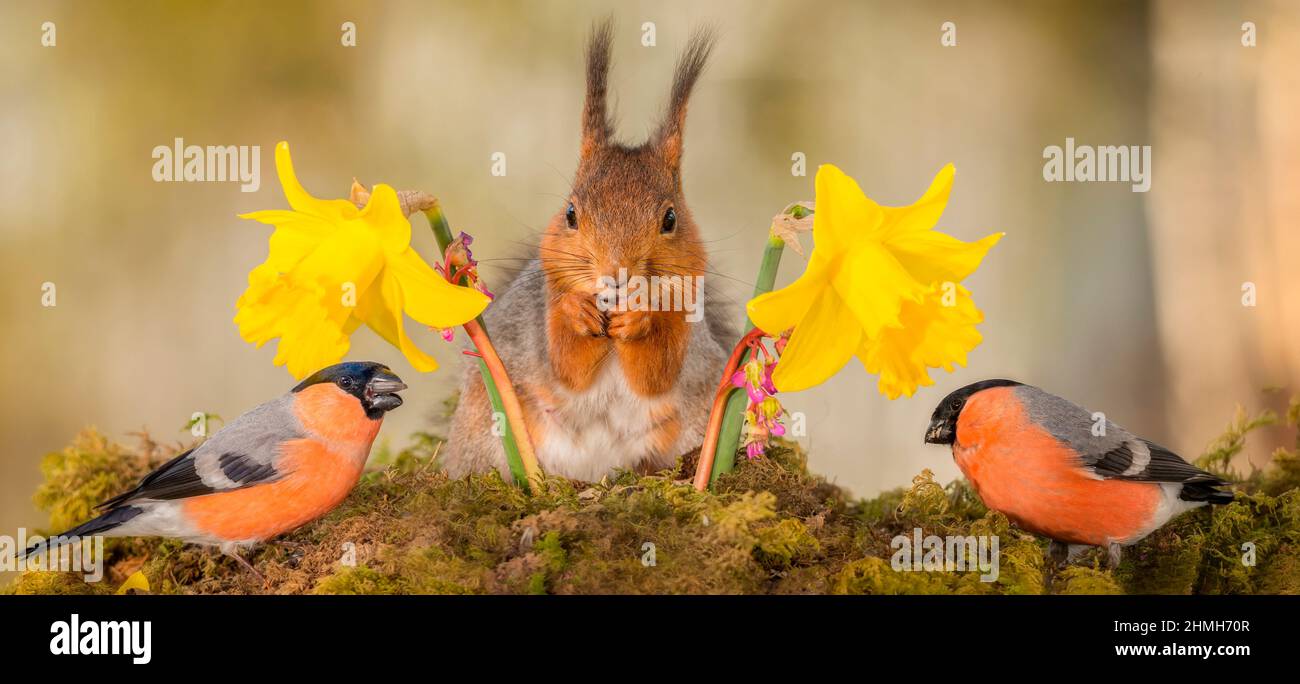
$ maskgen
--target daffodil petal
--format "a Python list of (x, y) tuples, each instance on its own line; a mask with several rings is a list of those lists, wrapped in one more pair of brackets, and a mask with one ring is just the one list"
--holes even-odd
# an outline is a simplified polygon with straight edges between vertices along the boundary
[(887, 248), (902, 265), (917, 281), (927, 284), (961, 281), (975, 271), (987, 253), (1006, 234), (995, 233), (973, 242), (965, 242), (949, 235), (936, 231), (921, 231), (900, 234), (888, 243)]
[(254, 212), (240, 215), (240, 218), (255, 220), (276, 227), (269, 239), (269, 253), (268, 262), (273, 264), (281, 272), (288, 272), (323, 241), (335, 233), (338, 226), (320, 218), (294, 211), (273, 210)]
[(784, 287), (758, 296), (750, 300), (746, 306), (749, 319), (758, 328), (771, 335), (778, 335), (795, 326), (805, 316), (821, 289), (828, 286), (829, 276), (828, 265), (815, 249), (805, 270), (795, 281)]
[(277, 354), (274, 360), (275, 365), (284, 365), (295, 378), (302, 379), (323, 368), (341, 361), (350, 349), (350, 341), (337, 324), (330, 320), (329, 311), (323, 307), (314, 305), (308, 300), (304, 300), (295, 310), (286, 325), (277, 344)]
[(277, 172), (284, 194), (291, 207), (296, 211), (329, 220), (352, 219), (359, 211), (350, 201), (340, 199), (332, 200), (321, 200), (310, 195), (298, 181), (293, 166), (287, 142), (281, 141), (276, 145), (275, 156)]
[(383, 253), (374, 234), (363, 230), (344, 229), (339, 231), (323, 242), (291, 272), (293, 282), (309, 284), (319, 291), (319, 303), (329, 311), (330, 319), (341, 327), (361, 298), (384, 267)]
[(125, 595), (131, 590), (150, 592), (150, 586), (147, 578), (142, 570), (137, 570), (125, 580), (121, 586), (114, 592), (118, 595)]
[(884, 329), (879, 336), (865, 339), (858, 352), (859, 357), (868, 372), (879, 376), (878, 389), (892, 400), (903, 395), (911, 396), (919, 386), (934, 384), (926, 368), (943, 368), (950, 373), (956, 365), (965, 366), (968, 354), (983, 340), (975, 326), (984, 319), (967, 290), (958, 285), (951, 290), (936, 286), (922, 303), (905, 302), (901, 314), (901, 327)]
[(356, 316), (354, 311), (353, 315), (350, 315), (347, 320), (342, 329), (343, 333), (349, 336), (355, 332), (365, 322)]
[(289, 297), (277, 297), (283, 290), (284, 286), (274, 268), (265, 263), (253, 269), (249, 275), (249, 286), (237, 301), (238, 310), (234, 319), (242, 339), (259, 347), (279, 334), (281, 321), (288, 318), (296, 301)]
[(819, 167), (815, 182), (816, 206), (813, 218), (814, 249), (836, 252), (867, 238), (876, 230), (884, 219), (884, 214), (880, 206), (866, 196), (855, 180), (833, 165), (827, 164)]
[(921, 231), (928, 231), (934, 228), (946, 207), (951, 192), (955, 171), (953, 164), (947, 164), (937, 174), (926, 193), (914, 204), (904, 207), (882, 207), (885, 217), (880, 229), (878, 239), (888, 241), (899, 235)]
[(390, 254), (397, 254), (409, 247), (411, 238), (411, 227), (409, 221), (402, 211), (396, 191), (392, 187), (385, 184), (379, 184), (375, 186), (368, 202), (358, 215), (357, 219), (367, 223), (378, 235), (384, 250)]
[(279, 338), (274, 364), (285, 365), (294, 377), (300, 379), (343, 358), (350, 346), (347, 336), (330, 319), (330, 312), (321, 303), (318, 291), (314, 288), (290, 285), (287, 277), (275, 274), (269, 282), (250, 274), (250, 287), (240, 299), (239, 308), (234, 320), (243, 339), (260, 347), (270, 339)]
[(796, 325), (788, 343), (772, 375), (772, 381), (779, 391), (790, 392), (803, 390), (822, 383), (844, 367), (857, 349), (861, 339), (861, 329), (850, 315), (845, 319), (848, 309), (834, 288), (821, 288), (807, 314)]
[(377, 286), (367, 291), (358, 306), (355, 315), (390, 344), (398, 348), (416, 370), (422, 372), (431, 372), (438, 367), (436, 360), (418, 347), (405, 333), (403, 315), (403, 290), (396, 277), (389, 269), (385, 269), (377, 279)]
[(866, 240), (844, 256), (840, 267), (832, 277), (832, 283), (847, 307), (854, 314), (861, 329), (868, 337), (875, 336), (883, 327), (895, 327), (900, 324), (898, 316), (904, 300), (920, 301), (927, 288), (908, 273), (891, 253), (878, 243)]
[(407, 315), (420, 323), (437, 328), (450, 328), (462, 325), (480, 315), (491, 301), (486, 295), (472, 288), (454, 285), (438, 274), (413, 249), (408, 249), (389, 260), (390, 271), (400, 287)]

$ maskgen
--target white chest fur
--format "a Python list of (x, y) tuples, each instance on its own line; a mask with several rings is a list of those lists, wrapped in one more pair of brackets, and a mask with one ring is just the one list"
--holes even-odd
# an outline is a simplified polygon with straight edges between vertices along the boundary
[(654, 408), (662, 403), (675, 401), (673, 393), (651, 399), (638, 396), (628, 385), (617, 359), (609, 359), (600, 371), (593, 385), (580, 393), (557, 388), (555, 402), (544, 409), (544, 432), (536, 453), (546, 473), (576, 479), (596, 481), (618, 469), (633, 469), (652, 453), (650, 434), (655, 427)]

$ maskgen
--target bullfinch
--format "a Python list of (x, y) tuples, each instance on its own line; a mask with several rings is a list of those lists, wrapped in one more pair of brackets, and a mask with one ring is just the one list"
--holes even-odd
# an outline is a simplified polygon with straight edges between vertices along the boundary
[(100, 516), (26, 549), (23, 557), (69, 542), (68, 537), (111, 536), (162, 536), (217, 547), (260, 578), (260, 574), (237, 552), (318, 519), (343, 501), (357, 482), (386, 412), (403, 404), (398, 392), (407, 386), (387, 367), (374, 362), (347, 362), (327, 367), (302, 381), (290, 391), (239, 416), (199, 446), (181, 454), (147, 475), (132, 489), (99, 504)]
[(924, 442), (951, 446), (956, 463), (987, 506), (1004, 514), (1021, 528), (1051, 539), (1050, 556), (1056, 563), (1085, 546), (1105, 547), (1111, 567), (1118, 565), (1122, 546), (1133, 545), (1179, 514), (1206, 505), (1232, 502), (1234, 494), (1221, 488), (1229, 483), (1192, 465), (1168, 449), (1138, 437), (1104, 417), (1038, 388), (1002, 378), (973, 383), (949, 394), (933, 412)]

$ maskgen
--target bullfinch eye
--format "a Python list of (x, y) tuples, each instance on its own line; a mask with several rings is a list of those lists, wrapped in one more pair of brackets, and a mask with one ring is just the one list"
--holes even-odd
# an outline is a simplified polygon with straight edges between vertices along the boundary
[(576, 210), (573, 203), (569, 203), (567, 207), (565, 215), (567, 224), (570, 229), (577, 229), (577, 223)]
[(665, 234), (672, 233), (675, 228), (677, 217), (674, 209), (670, 207), (667, 210), (662, 220), (661, 233)]
[(354, 382), (352, 378), (347, 376), (345, 376), (340, 379), (338, 383), (341, 388), (345, 390), (351, 390), (354, 386)]

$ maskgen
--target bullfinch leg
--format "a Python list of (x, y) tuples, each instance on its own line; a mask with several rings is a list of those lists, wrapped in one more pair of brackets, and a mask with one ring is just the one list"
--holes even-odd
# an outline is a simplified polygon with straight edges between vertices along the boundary
[(220, 550), (222, 554), (235, 560), (245, 569), (257, 578), (258, 581), (265, 585), (267, 582), (266, 578), (254, 568), (254, 566), (241, 556), (235, 546), (227, 544), (222, 544)]

